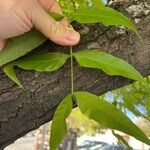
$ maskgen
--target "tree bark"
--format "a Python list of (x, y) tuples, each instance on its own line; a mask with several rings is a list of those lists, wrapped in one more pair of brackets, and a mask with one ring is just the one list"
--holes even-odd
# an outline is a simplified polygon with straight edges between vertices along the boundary
[[(54, 113), (57, 106), (60, 102), (66, 95), (70, 93), (70, 65), (69, 61), (62, 68), (57, 71), (50, 73), (42, 73), (31, 71), (26, 71), (16, 68), (17, 75), (21, 80), (25, 88), (26, 89), (21, 89), (16, 86), (11, 80), (7, 78), (3, 71), (0, 71), (0, 150), (2, 149), (30, 131), (35, 129), (52, 119)], [(121, 1), (113, 6), (119, 8), (126, 14), (130, 11), (131, 13), (129, 15), (133, 20), (138, 21), (137, 26), (140, 32), (141, 38), (137, 37), (132, 33), (123, 29), (119, 29), (114, 27), (105, 27), (100, 24), (86, 25), (82, 25), (75, 23), (74, 24), (75, 29), (81, 33), (81, 40), (79, 44), (74, 47), (74, 51), (78, 50), (89, 49), (99, 49), (110, 53), (123, 59), (127, 61), (135, 67), (142, 75), (146, 76), (150, 74), (150, 24), (150, 7), (149, 0), (141, 0), (137, 1), (126, 1), (124, 6)], [(123, 86), (128, 84), (132, 82), (131, 80), (121, 77), (117, 76), (109, 76), (102, 72), (98, 70), (94, 70), (90, 69), (82, 68), (74, 62), (74, 80), (75, 90), (84, 90), (89, 91), (98, 95), (102, 94), (106, 92)], [(69, 53), (68, 47), (62, 47), (54, 44), (48, 41), (30, 53), (38, 53), (50, 51), (57, 51), (67, 53)], [(135, 11), (131, 11), (134, 5), (139, 6), (139, 5), (143, 6), (143, 10), (138, 13)], [(124, 7), (125, 9), (121, 9)]]

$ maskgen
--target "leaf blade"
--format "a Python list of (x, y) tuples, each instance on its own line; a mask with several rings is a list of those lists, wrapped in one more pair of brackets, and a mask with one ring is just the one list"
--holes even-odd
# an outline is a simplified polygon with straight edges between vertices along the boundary
[(53, 12), (48, 12), (49, 15), (57, 21), (59, 21), (63, 19), (64, 17), (64, 15)]
[(29, 56), (27, 56), (18, 60), (15, 61), (14, 64), (19, 67), (26, 70), (34, 70), (38, 71), (42, 72), (40, 71), (45, 71), (49, 72), (54, 71), (60, 68), (61, 67), (62, 67), (69, 57), (70, 56), (62, 53), (56, 53), (56, 52), (54, 53), (50, 52), (52, 53), (37, 54)]
[(113, 105), (93, 94), (86, 92), (80, 91), (82, 92), (75, 92), (74, 94), (76, 98), (77, 102), (77, 104), (79, 107), (82, 113), (89, 118), (94, 120), (104, 126), (109, 128), (118, 130), (128, 134), (132, 136), (145, 143), (150, 145), (150, 141), (147, 136), (143, 133), (141, 129), (140, 129), (128, 118), (119, 110)]
[(16, 75), (14, 70), (14, 66), (10, 64), (10, 65), (5, 66), (4, 69), (5, 74), (13, 81), (21, 88), (23, 88), (23, 87)]
[(64, 137), (67, 132), (66, 118), (70, 115), (72, 108), (73, 107), (72, 104), (71, 96), (70, 95), (66, 97), (65, 97), (62, 102), (61, 102), (57, 108), (57, 109), (54, 115), (52, 122), (51, 130), (50, 141), (50, 149), (52, 150), (56, 150), (59, 144)]
[(80, 51), (73, 54), (75, 58), (80, 65), (84, 67), (91, 68), (99, 69), (110, 75), (118, 75), (122, 76), (135, 80), (139, 81), (143, 81), (143, 77), (142, 76), (139, 72), (126, 62), (123, 60), (119, 58), (113, 56), (104, 52), (96, 50), (82, 50), (84, 51)]
[(80, 23), (97, 23), (99, 22), (105, 25), (106, 26), (110, 26), (112, 25), (117, 26), (122, 25), (133, 31), (137, 34), (138, 34), (138, 32), (136, 26), (132, 23), (133, 22), (121, 13), (109, 7), (105, 7), (107, 6), (103, 7), (93, 7), (80, 9), (72, 13), (72, 18)]
[(7, 45), (6, 46), (3, 50), (3, 51), (0, 52), (0, 66), (1, 66), (20, 57), (26, 54), (35, 48), (40, 45), (44, 42), (46, 41), (46, 37), (45, 37), (40, 33), (34, 29), (33, 29), (29, 32), (28, 32), (23, 35), (13, 38), (9, 40)]

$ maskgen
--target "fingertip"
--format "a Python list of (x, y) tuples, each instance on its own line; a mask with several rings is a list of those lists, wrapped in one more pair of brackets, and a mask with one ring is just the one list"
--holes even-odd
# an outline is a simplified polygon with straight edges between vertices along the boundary
[(72, 45), (74, 45), (78, 43), (80, 39), (80, 34), (74, 30), (72, 29), (71, 29), (68, 34), (65, 38), (68, 42), (72, 43)]
[(74, 30), (69, 28), (68, 29), (68, 30), (65, 34), (63, 38), (59, 41), (58, 40), (58, 44), (68, 46), (72, 46), (78, 44), (80, 40), (80, 34)]

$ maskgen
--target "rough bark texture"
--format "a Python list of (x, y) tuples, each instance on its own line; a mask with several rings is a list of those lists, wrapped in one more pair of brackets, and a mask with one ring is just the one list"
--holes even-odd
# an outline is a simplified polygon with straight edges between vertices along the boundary
[[(59, 103), (70, 91), (70, 64), (68, 61), (63, 67), (57, 71), (50, 73), (42, 73), (26, 71), (16, 69), (19, 79), (20, 77), (25, 88), (25, 90), (18, 88), (12, 81), (11, 82), (1, 70), (0, 72), (0, 150), (2, 149), (30, 131), (35, 129), (47, 122), (51, 120), (54, 112), (56, 108)], [(101, 49), (112, 54), (122, 58), (127, 61), (131, 64), (139, 71), (145, 76), (150, 74), (150, 13), (149, 15), (150, 7), (149, 0), (140, 0), (138, 1), (121, 1), (117, 6), (127, 14), (123, 6), (126, 7), (131, 16), (136, 22), (141, 35), (141, 39), (136, 37), (130, 32), (123, 29), (118, 30), (117, 28), (112, 27), (106, 28), (99, 24), (91, 25), (80, 25), (76, 23), (74, 25), (77, 30), (81, 33), (81, 41), (78, 46), (74, 47), (75, 50), (86, 49)], [(79, 67), (75, 62), (74, 67), (74, 80), (75, 90), (84, 90), (89, 91), (98, 95), (111, 90), (121, 87), (130, 83), (131, 81), (122, 77), (111, 77), (97, 70), (86, 69)], [(68, 53), (68, 47), (63, 48), (48, 41), (41, 46), (36, 49), (33, 53), (39, 53), (45, 51), (59, 51), (63, 52)], [(132, 8), (135, 4), (139, 9)], [(121, 2), (125, 2), (124, 6)], [(115, 3), (114, 7), (116, 7)]]

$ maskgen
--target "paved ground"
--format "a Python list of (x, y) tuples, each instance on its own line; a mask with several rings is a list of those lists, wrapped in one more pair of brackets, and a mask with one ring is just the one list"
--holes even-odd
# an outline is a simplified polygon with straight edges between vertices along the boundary
[(5, 148), (4, 150), (33, 150), (34, 148), (34, 138), (32, 137), (26, 137), (22, 138), (18, 140), (13, 144)]

